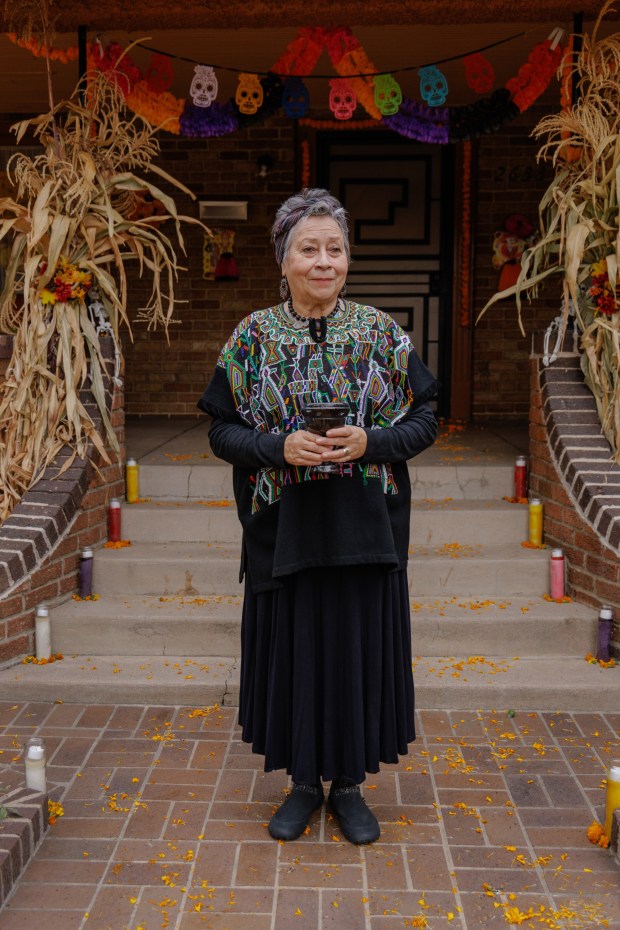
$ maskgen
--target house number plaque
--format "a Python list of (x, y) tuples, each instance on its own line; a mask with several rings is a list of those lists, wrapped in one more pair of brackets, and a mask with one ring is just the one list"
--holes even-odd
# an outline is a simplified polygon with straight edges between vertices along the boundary
[(507, 165), (501, 164), (496, 166), (493, 170), (493, 181), (498, 184), (511, 185), (534, 183), (538, 183), (544, 180), (547, 175), (547, 166), (544, 164), (527, 163), (522, 165)]

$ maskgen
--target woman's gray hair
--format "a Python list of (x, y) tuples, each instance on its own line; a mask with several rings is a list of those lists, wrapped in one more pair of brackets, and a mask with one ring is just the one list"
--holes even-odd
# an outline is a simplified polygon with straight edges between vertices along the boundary
[(326, 190), (318, 188), (314, 189), (305, 188), (299, 193), (287, 199), (278, 209), (271, 233), (271, 238), (274, 248), (276, 259), (280, 268), (287, 254), (290, 241), (291, 233), (298, 223), (312, 216), (328, 216), (336, 222), (342, 231), (345, 251), (348, 261), (350, 261), (350, 246), (346, 212), (342, 204)]

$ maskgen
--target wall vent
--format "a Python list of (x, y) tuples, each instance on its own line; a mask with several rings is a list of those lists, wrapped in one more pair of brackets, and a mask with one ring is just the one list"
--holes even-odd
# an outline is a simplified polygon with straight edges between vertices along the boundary
[(239, 220), (243, 221), (247, 220), (247, 201), (219, 201), (212, 200), (208, 201), (199, 201), (199, 218), (204, 221), (221, 220)]

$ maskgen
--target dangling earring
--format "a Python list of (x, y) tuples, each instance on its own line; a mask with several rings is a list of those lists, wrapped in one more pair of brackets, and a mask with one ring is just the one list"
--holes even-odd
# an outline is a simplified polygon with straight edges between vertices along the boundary
[(346, 294), (347, 290), (346, 286), (346, 282), (345, 282), (342, 287), (339, 293), (339, 296), (344, 298)]
[(279, 290), (281, 298), (284, 302), (288, 298), (289, 294), (289, 285), (286, 276), (282, 276), (280, 281)]

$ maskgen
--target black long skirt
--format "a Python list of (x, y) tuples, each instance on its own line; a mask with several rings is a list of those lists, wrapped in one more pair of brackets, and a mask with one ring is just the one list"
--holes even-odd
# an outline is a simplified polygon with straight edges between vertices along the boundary
[(367, 773), (377, 773), (380, 762), (394, 763), (408, 751), (408, 743), (415, 739), (410, 610), (406, 571), (388, 572), (381, 566), (365, 565), (336, 568), (307, 569), (284, 578), (284, 588), (256, 594), (246, 585), (242, 624), (241, 686), (239, 720), (244, 741), (251, 743), (254, 751), (265, 756), (265, 772), (285, 768), (295, 782), (311, 784), (341, 776), (362, 783)]

